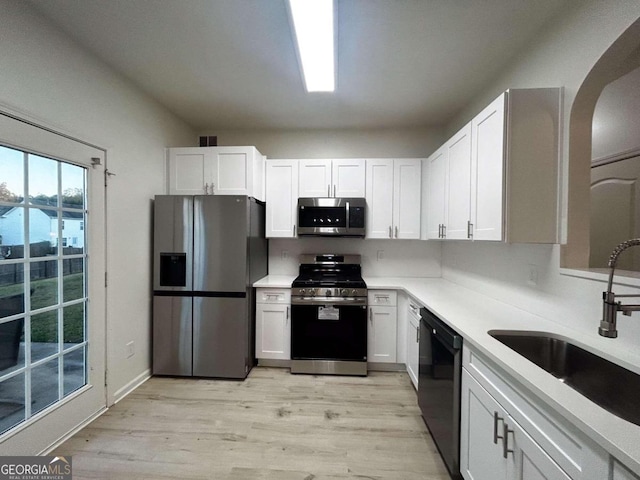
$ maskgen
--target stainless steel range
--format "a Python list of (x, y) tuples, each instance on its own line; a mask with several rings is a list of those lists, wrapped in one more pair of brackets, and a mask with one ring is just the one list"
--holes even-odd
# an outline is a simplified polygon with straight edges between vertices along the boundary
[(302, 255), (299, 275), (292, 284), (291, 349), (291, 373), (354, 375), (367, 375), (367, 287), (361, 275), (360, 255), (348, 255), (322, 254), (320, 255)]

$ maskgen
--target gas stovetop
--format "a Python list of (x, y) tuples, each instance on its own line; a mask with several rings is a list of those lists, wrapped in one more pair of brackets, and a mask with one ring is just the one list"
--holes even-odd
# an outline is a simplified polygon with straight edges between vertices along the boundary
[(328, 297), (358, 297), (367, 295), (365, 282), (361, 276), (360, 255), (342, 255), (325, 254), (321, 255), (301, 255), (301, 263), (298, 277), (292, 282), (292, 295), (296, 296), (311, 297), (319, 296)]

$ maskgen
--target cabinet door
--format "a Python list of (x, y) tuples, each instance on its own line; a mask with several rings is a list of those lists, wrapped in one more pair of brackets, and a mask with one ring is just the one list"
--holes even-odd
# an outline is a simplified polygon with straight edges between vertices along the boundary
[(367, 212), (367, 238), (392, 238), (393, 216), (393, 185), (394, 163), (392, 159), (368, 159), (366, 162), (366, 190)]
[(393, 230), (394, 238), (407, 239), (420, 239), (421, 203), (421, 159), (396, 159), (394, 162), (394, 191), (393, 214), (394, 221)]
[(471, 126), (470, 123), (444, 144), (447, 151), (446, 198), (445, 207), (446, 211), (445, 232), (447, 239), (470, 239), (469, 224), (471, 217)]
[(419, 351), (419, 320), (417, 320), (410, 315), (407, 331), (407, 361), (406, 363), (407, 371), (414, 386), (418, 390)]
[(503, 239), (503, 226), (505, 158), (505, 93), (494, 101), (472, 120), (472, 171), (471, 222), (473, 226), (473, 239), (478, 240), (494, 240), (499, 241)]
[(253, 173), (253, 166), (255, 151), (254, 147), (212, 147), (213, 157), (213, 193), (217, 195), (252, 195)]
[(503, 447), (502, 440), (504, 423), (507, 419), (507, 413), (484, 388), (477, 383), (464, 368), (462, 372), (461, 397), (460, 467), (463, 477), (467, 480), (506, 480), (508, 464), (503, 455)]
[(365, 197), (365, 159), (342, 159), (340, 160), (333, 160), (332, 165), (332, 189), (331, 193), (333, 197), (356, 197), (360, 198)]
[(291, 335), (290, 314), (290, 306), (279, 304), (256, 304), (256, 357), (264, 359), (273, 359), (290, 360), (290, 339)]
[(427, 187), (426, 194), (428, 198), (427, 204), (428, 206), (426, 236), (427, 239), (440, 239), (441, 227), (445, 222), (445, 188), (447, 157), (447, 151), (444, 145), (427, 159), (428, 172)]
[(396, 353), (397, 311), (395, 307), (369, 307), (368, 342), (368, 351), (367, 360), (371, 362), (392, 363), (396, 363)]
[(297, 220), (296, 215), (298, 192), (298, 160), (268, 160), (266, 168), (266, 237), (295, 237), (295, 229)]
[(509, 450), (513, 450), (513, 452), (507, 452), (508, 478), (516, 480), (572, 480), (560, 467), (513, 419), (508, 417), (507, 431), (508, 441), (507, 445)]
[(299, 183), (299, 196), (304, 198), (309, 197), (328, 197), (332, 196), (332, 172), (331, 174), (332, 160), (300, 160)]
[(168, 173), (168, 193), (171, 195), (191, 195), (208, 194), (213, 178), (213, 164), (214, 160), (213, 151), (208, 148), (192, 147), (194, 148), (173, 148), (169, 149)]

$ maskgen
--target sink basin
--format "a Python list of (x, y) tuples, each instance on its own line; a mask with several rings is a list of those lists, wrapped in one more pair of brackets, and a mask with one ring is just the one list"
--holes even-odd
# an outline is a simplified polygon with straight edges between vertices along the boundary
[(557, 378), (595, 403), (616, 416), (640, 426), (640, 409), (637, 402), (640, 397), (640, 375), (626, 369), (592, 353), (568, 341), (549, 333), (522, 331), (502, 331), (492, 330), (487, 333)]

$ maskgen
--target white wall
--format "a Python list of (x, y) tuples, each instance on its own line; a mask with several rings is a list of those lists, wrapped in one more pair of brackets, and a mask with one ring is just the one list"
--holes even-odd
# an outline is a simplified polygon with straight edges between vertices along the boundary
[[(150, 368), (151, 274), (151, 200), (155, 194), (164, 192), (164, 147), (191, 142), (195, 135), (189, 126), (166, 111), (125, 79), (116, 74), (31, 10), (28, 3), (0, 0), (0, 71), (0, 107), (10, 109), (46, 126), (92, 143), (107, 149), (107, 168), (117, 175), (110, 178), (107, 190), (107, 231), (109, 287), (107, 291), (108, 365), (108, 392), (111, 400), (131, 382)], [(125, 343), (135, 341), (135, 356), (126, 359)], [(34, 444), (34, 450), (42, 442), (39, 438)]]
[(336, 130), (288, 130), (284, 131), (254, 130), (229, 130), (204, 132), (200, 135), (218, 135), (218, 145), (255, 145), (261, 153), (269, 158), (417, 158), (428, 157), (443, 141), (443, 128), (350, 130), (346, 129)]
[[(442, 271), (445, 278), (549, 319), (589, 333), (596, 336), (601, 314), (601, 292), (606, 289), (603, 275), (598, 279), (577, 278), (561, 274), (560, 265), (561, 246), (513, 245), (477, 242), (444, 242), (442, 253)], [(469, 108), (448, 126), (448, 131), (454, 132), (501, 91), (510, 88), (524, 87), (565, 86), (563, 161), (565, 176), (568, 171), (569, 148), (568, 129), (572, 104), (582, 83), (596, 62), (611, 45), (640, 15), (640, 3), (625, 1), (608, 1), (591, 0), (587, 2), (577, 2), (572, 12), (541, 33), (539, 42), (520, 54), (512, 65), (485, 89), (485, 93), (471, 102)], [(634, 314), (632, 318), (620, 316), (620, 338), (611, 341), (611, 348), (637, 348), (640, 344), (640, 316)], [(589, 156), (583, 159), (584, 180), (588, 190)], [(529, 283), (530, 265), (537, 269), (537, 286)], [(637, 289), (616, 285), (615, 293), (629, 293)], [(569, 179), (565, 177), (564, 189), (570, 185)], [(588, 210), (588, 198), (582, 207)], [(565, 202), (568, 194), (565, 189)]]
[[(297, 275), (299, 264), (298, 258), (302, 254), (333, 253), (340, 254), (361, 254), (362, 276), (423, 277), (439, 277), (441, 273), (440, 268), (440, 244), (436, 242), (425, 242), (417, 240), (363, 240), (337, 238), (333, 239), (321, 238), (303, 238), (301, 239), (271, 239), (269, 246), (269, 274), (282, 275)], [(382, 257), (378, 260), (379, 252)]]

